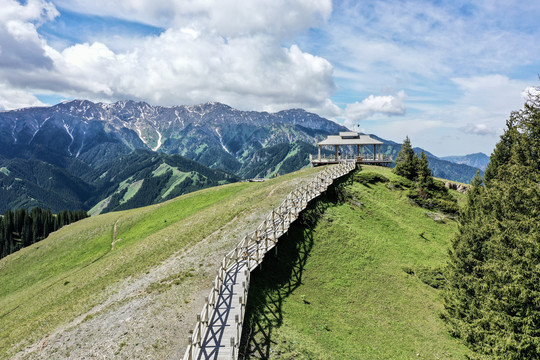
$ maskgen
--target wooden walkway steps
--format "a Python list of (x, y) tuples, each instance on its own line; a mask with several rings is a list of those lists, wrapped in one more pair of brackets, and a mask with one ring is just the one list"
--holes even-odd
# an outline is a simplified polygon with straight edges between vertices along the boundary
[(271, 211), (255, 231), (245, 236), (235, 248), (225, 255), (214, 281), (213, 287), (205, 301), (205, 305), (197, 318), (195, 328), (188, 340), (188, 345), (183, 360), (204, 359), (237, 359), (242, 331), (242, 327), (249, 286), (250, 272), (262, 262), (265, 254), (276, 246), (279, 238), (288, 231), (291, 224), (307, 206), (309, 202), (323, 193), (334, 180), (352, 171), (357, 165), (353, 162), (343, 162), (327, 168), (322, 172), (311, 182), (292, 191), (278, 207)]

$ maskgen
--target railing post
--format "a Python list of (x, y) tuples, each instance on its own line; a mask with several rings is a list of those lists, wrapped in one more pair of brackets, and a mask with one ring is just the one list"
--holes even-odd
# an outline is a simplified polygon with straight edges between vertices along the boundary
[(236, 333), (236, 339), (240, 340), (240, 335), (241, 323), (239, 321), (239, 315), (235, 315)]
[(209, 304), (209, 298), (207, 297), (205, 297), (205, 306), (206, 310), (204, 322), (206, 323), (204, 324), (208, 324), (209, 320), (209, 309), (210, 311)]
[(193, 345), (192, 336), (188, 336), (188, 343), (187, 360), (193, 360)]
[(201, 320), (200, 314), (198, 314), (197, 317), (197, 325), (198, 329), (196, 338), (196, 342), (199, 347), (201, 346), (201, 334), (202, 330), (201, 328), (201, 324), (200, 320)]

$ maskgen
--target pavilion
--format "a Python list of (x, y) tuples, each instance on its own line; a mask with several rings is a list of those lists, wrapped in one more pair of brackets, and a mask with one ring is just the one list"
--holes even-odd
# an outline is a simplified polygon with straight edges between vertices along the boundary
[[(387, 165), (392, 163), (392, 157), (381, 154), (381, 148), (382, 142), (373, 138), (368, 135), (360, 134), (356, 132), (340, 132), (339, 135), (330, 135), (324, 140), (318, 143), (318, 157), (315, 158), (310, 155), (310, 160), (313, 166), (338, 163), (344, 161), (355, 161), (358, 163), (380, 165)], [(344, 155), (343, 156), (339, 148), (343, 146), (356, 146), (356, 156)], [(334, 147), (334, 156), (328, 157), (321, 157), (321, 150), (323, 146), (330, 146)], [(373, 146), (372, 154), (364, 154), (364, 146)]]

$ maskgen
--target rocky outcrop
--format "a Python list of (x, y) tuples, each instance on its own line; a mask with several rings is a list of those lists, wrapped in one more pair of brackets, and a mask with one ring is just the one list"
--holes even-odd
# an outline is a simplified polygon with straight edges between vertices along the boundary
[(470, 185), (462, 184), (448, 181), (446, 182), (445, 183), (445, 187), (449, 189), (455, 190), (461, 193), (465, 194), (468, 190), (470, 187)]

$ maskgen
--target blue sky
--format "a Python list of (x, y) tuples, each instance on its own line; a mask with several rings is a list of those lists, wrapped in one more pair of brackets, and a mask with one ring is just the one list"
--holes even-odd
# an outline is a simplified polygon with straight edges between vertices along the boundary
[(243, 1), (233, 0), (179, 1), (105, 0), (0, 0), (0, 110), (54, 104), (64, 99), (80, 98), (108, 102), (126, 99), (142, 100), (154, 105), (177, 105), (219, 101), (243, 110), (275, 111), (300, 107), (360, 130), (399, 142), (408, 134), (414, 146), (420, 146), (440, 156), (492, 151), (511, 111), (521, 109), (526, 92), (539, 85), (540, 61), (540, 3), (496, 0), (452, 1), (390, 0), (386, 1), (272, 0)]

